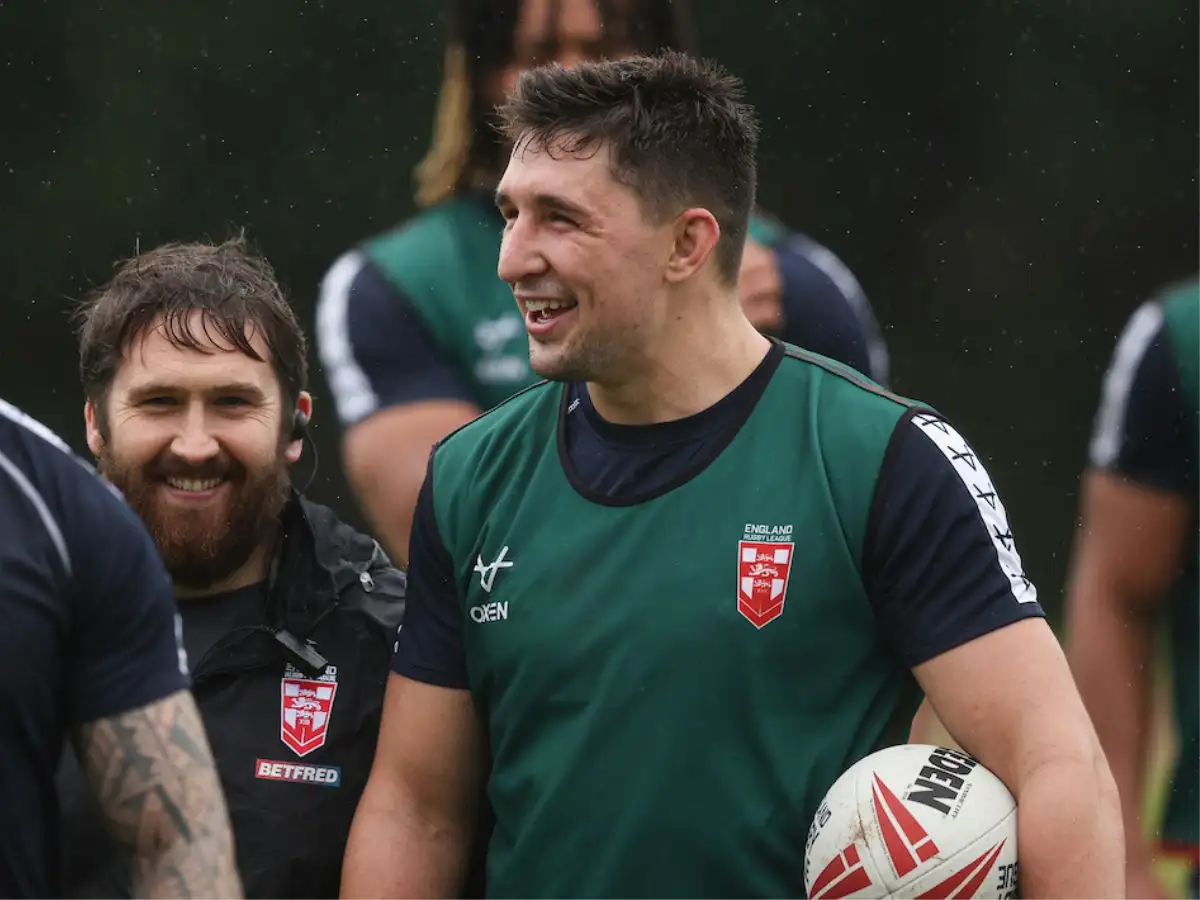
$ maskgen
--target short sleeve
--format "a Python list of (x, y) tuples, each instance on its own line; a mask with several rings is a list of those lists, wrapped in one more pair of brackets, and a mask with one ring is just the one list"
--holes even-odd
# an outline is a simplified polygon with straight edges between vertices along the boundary
[(904, 417), (894, 432), (879, 475), (864, 547), (864, 582), (884, 639), (910, 669), (947, 651), (1021, 619), (1044, 616), (1035, 588), (1025, 574), (1005, 509), (980, 458), (956, 430), (942, 418), (924, 411)]
[(889, 359), (886, 345), (868, 300), (860, 284), (845, 264), (828, 249), (802, 235), (793, 235), (772, 247), (779, 265), (782, 284), (781, 302), (783, 313), (782, 339), (788, 342), (848, 365), (885, 386), (889, 376)]
[(70, 723), (80, 725), (140, 708), (190, 686), (186, 656), (182, 647), (181, 622), (176, 609), (171, 583), (158, 552), (141, 521), (116, 493), (88, 470), (78, 466), (78, 483), (70, 493), (63, 523), (71, 562), (72, 624), (70, 638), (72, 664), (67, 682), (67, 709)]
[(328, 271), (322, 282), (317, 308), (316, 345), (326, 380), (330, 388), (341, 425), (349, 427), (381, 409), (426, 400), (448, 399), (475, 403), (471, 391), (410, 304), (364, 254), (355, 250), (342, 256)]
[(397, 639), (393, 663), (393, 671), (411, 679), (444, 687), (467, 689), (468, 683), (462, 628), (462, 609), (458, 598), (452, 560), (440, 537), (433, 500), (432, 459), (418, 496), (410, 540), (406, 611)]
[(1196, 489), (1196, 465), (1188, 432), (1191, 422), (1172, 345), (1163, 324), (1162, 308), (1156, 303), (1146, 303), (1131, 317), (1118, 341), (1103, 381), (1102, 393), (1089, 448), (1089, 463), (1092, 468), (1115, 472), (1142, 486), (1192, 496)]

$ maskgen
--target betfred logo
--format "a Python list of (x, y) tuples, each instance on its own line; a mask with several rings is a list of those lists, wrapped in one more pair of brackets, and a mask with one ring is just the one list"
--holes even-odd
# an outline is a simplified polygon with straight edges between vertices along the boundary
[(255, 777), (260, 779), (312, 784), (329, 787), (340, 787), (341, 771), (339, 766), (322, 766), (283, 762), (266, 759), (257, 759), (255, 765)]
[(744, 539), (738, 542), (738, 594), (737, 601), (739, 613), (759, 629), (780, 616), (783, 610), (795, 545), (791, 542), (792, 526), (763, 526), (747, 525)]
[(329, 666), (319, 679), (304, 678), (289, 664), (281, 683), (281, 741), (298, 756), (302, 757), (321, 747), (325, 743), (337, 688), (335, 667)]

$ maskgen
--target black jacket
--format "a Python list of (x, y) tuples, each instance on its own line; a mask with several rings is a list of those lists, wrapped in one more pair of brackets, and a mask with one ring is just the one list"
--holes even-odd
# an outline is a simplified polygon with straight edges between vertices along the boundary
[[(373, 760), (392, 648), (404, 611), (406, 580), (375, 541), (339, 521), (331, 510), (295, 495), (283, 511), (283, 539), (260, 625), (232, 630), (199, 660), (193, 660), (193, 691), (217, 761), (235, 833), (238, 866), (247, 898), (338, 897), (342, 857), (351, 821)], [(118, 857), (104, 833), (74, 757), (69, 754), (59, 777), (64, 816), (63, 890), (71, 897), (128, 897), (131, 893), (128, 862)]]

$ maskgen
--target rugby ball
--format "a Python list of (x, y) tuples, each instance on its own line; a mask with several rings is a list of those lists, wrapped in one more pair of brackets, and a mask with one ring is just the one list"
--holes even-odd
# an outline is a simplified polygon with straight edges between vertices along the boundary
[(818, 808), (808, 835), (805, 851), (805, 888), (809, 898), (1002, 898), (1017, 896), (1017, 821), (1015, 800), (1001, 780), (971, 757), (957, 750), (921, 744), (906, 744), (883, 749), (858, 761), (835, 781)]

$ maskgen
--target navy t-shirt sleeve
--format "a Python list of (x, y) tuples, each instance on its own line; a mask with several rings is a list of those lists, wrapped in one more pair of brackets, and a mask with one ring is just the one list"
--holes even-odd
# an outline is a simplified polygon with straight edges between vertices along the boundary
[(981, 460), (957, 431), (943, 419), (926, 411), (906, 415), (897, 425), (881, 467), (864, 547), (864, 582), (883, 636), (898, 656), (910, 669), (947, 651), (1021, 619), (1044, 616), (1035, 587), (1025, 575), (1004, 507)]
[(340, 257), (324, 276), (317, 307), (316, 343), (325, 378), (330, 388), (341, 424), (346, 428), (385, 408), (426, 400), (446, 399), (476, 402), (471, 390), (410, 304), (375, 265), (357, 250)]
[(887, 384), (889, 364), (887, 348), (869, 303), (858, 281), (846, 266), (828, 249), (801, 235), (793, 235), (772, 246), (779, 265), (782, 287), (781, 299), (783, 322), (780, 337), (787, 342), (846, 364), (881, 384)]
[(1089, 451), (1089, 463), (1093, 468), (1111, 471), (1145, 487), (1191, 496), (1196, 492), (1196, 462), (1189, 438), (1190, 417), (1170, 339), (1164, 327), (1161, 306), (1148, 302), (1131, 317), (1119, 340), (1105, 375)]
[(181, 644), (181, 628), (170, 580), (155, 545), (140, 520), (119, 495), (84, 466), (71, 462), (79, 471), (65, 492), (63, 525), (71, 568), (72, 620), (70, 641), (72, 663), (67, 680), (67, 716), (71, 724), (80, 725), (140, 708), (190, 686), (186, 657)]
[(407, 596), (405, 618), (398, 634), (393, 662), (393, 671), (414, 680), (445, 687), (467, 689), (468, 684), (463, 635), (462, 608), (458, 598), (452, 560), (440, 537), (433, 500), (431, 462), (418, 496), (410, 539)]

